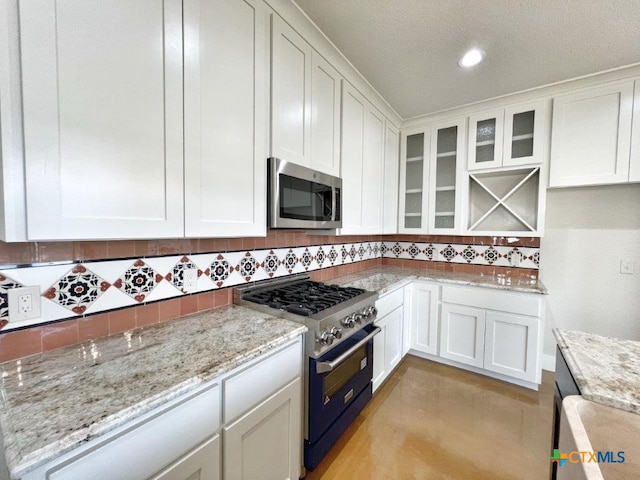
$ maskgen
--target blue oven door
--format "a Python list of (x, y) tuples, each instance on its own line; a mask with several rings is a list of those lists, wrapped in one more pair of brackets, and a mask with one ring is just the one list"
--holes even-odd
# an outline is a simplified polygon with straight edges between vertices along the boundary
[(308, 430), (305, 445), (305, 468), (313, 470), (335, 442), (342, 434), (371, 398), (372, 392), (371, 384), (373, 371), (373, 337), (381, 330), (377, 327), (370, 324), (318, 359), (309, 359), (308, 403)]

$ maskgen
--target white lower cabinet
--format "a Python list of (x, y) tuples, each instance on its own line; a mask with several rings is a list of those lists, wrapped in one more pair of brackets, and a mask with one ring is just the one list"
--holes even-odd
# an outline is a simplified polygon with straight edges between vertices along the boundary
[(378, 319), (374, 324), (382, 330), (374, 337), (373, 370), (373, 384), (372, 386), (374, 393), (388, 376), (391, 372), (401, 361), (404, 354), (403, 349), (404, 323), (404, 289), (401, 288), (382, 297), (376, 304), (378, 311)]
[(374, 393), (391, 372), (400, 363), (402, 356), (403, 310), (401, 305), (375, 324), (382, 330), (374, 339), (373, 391)]
[(151, 480), (218, 480), (221, 478), (220, 457), (221, 442), (219, 434), (215, 436), (175, 463), (159, 474), (151, 478)]
[(486, 311), (485, 349), (484, 356), (484, 368), (495, 372), (533, 382), (536, 381), (536, 375), (539, 370), (539, 365), (536, 358), (540, 328), (540, 322), (538, 318), (512, 314), (504, 312)]
[(410, 325), (410, 348), (424, 353), (436, 355), (438, 352), (438, 318), (439, 286), (437, 285), (416, 281), (409, 287), (410, 291), (410, 304), (409, 315), (406, 320)]
[(476, 307), (446, 304), (442, 304), (441, 313), (440, 356), (452, 360), (473, 366), (482, 367), (484, 360), (485, 311)]
[(541, 380), (541, 368), (544, 295), (538, 294), (478, 287), (430, 284), (417, 280), (410, 285), (410, 307), (408, 311), (410, 324), (410, 353), (535, 389)]
[(115, 480), (120, 479), (143, 480), (155, 475), (180, 458), (187, 456), (205, 441), (219, 432), (221, 412), (221, 390), (219, 382), (188, 395), (186, 399), (179, 399), (107, 434), (94, 440), (23, 476), (23, 480), (47, 479), (56, 480)]
[(224, 442), (223, 475), (226, 480), (254, 480), (271, 479), (276, 480), (297, 479), (300, 473), (301, 423), (301, 380), (298, 378), (231, 424), (224, 428), (223, 434)]
[(302, 337), (298, 338), (288, 344), (257, 358), (179, 398), (172, 400), (124, 425), (85, 443), (81, 446), (21, 476), (21, 480), (147, 480), (216, 480), (223, 478), (230, 480), (266, 479), (275, 480), (298, 479), (301, 467), (302, 427)]

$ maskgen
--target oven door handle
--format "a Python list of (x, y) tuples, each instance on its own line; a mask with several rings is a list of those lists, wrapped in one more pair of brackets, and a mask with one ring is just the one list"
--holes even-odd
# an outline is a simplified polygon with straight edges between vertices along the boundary
[(322, 362), (316, 362), (316, 369), (317, 373), (325, 373), (331, 371), (345, 361), (349, 357), (381, 331), (381, 327), (375, 327), (372, 332), (352, 347), (332, 361)]

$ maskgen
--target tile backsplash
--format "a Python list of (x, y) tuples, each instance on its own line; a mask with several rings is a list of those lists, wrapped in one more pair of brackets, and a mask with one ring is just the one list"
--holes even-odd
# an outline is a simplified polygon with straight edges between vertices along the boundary
[[(27, 331), (41, 328), (40, 348), (44, 350), (164, 320), (231, 302), (229, 287), (308, 271), (318, 281), (385, 263), (457, 271), (471, 271), (536, 276), (539, 265), (539, 239), (509, 239), (500, 237), (386, 236), (346, 237), (310, 236), (303, 233), (274, 231), (267, 238), (104, 242), (63, 242), (48, 244), (22, 244), (28, 252), (16, 248), (16, 244), (0, 244), (0, 259), (6, 264), (0, 267), (0, 320), (9, 320), (0, 333), (0, 360), (7, 359), (7, 333), (34, 336)], [(41, 317), (33, 320), (10, 321), (6, 291), (23, 285), (39, 285), (41, 290)], [(189, 270), (197, 272), (195, 289), (187, 291), (184, 276)]]

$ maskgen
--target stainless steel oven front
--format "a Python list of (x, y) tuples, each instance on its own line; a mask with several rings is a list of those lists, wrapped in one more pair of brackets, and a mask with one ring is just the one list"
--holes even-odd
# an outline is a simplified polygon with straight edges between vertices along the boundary
[(307, 425), (304, 456), (305, 467), (310, 470), (314, 469), (372, 397), (373, 353), (373, 337), (380, 332), (380, 328), (370, 323), (347, 339), (318, 358), (308, 357), (307, 374)]
[(311, 229), (328, 229), (341, 228), (342, 224), (341, 216), (342, 206), (341, 197), (342, 179), (276, 158), (268, 158), (268, 215), (270, 228)]

